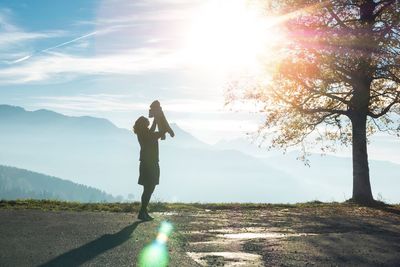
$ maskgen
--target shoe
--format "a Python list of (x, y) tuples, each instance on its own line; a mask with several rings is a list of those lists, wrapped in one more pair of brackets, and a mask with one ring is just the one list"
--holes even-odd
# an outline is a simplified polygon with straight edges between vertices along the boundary
[(145, 214), (147, 218), (147, 220), (154, 220), (154, 218), (150, 216), (147, 212), (146, 210)]
[(148, 219), (148, 218), (145, 212), (144, 211), (140, 211), (137, 218), (143, 221), (149, 220)]

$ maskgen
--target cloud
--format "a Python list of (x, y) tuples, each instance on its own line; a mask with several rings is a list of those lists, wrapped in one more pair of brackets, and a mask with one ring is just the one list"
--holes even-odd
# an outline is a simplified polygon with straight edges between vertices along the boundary
[[(173, 51), (165, 47), (162, 43), (164, 39), (147, 38), (147, 36), (142, 36), (143, 40), (137, 42), (137, 34), (131, 32), (131, 26), (130, 21), (132, 17), (113, 17), (104, 21), (103, 25), (93, 31), (57, 44), (31, 52), (30, 51), (15, 53), (15, 46), (10, 45), (16, 43), (23, 46), (24, 42), (37, 39), (58, 37), (62, 35), (64, 31), (34, 32), (26, 32), (10, 22), (9, 18), (2, 12), (0, 16), (0, 47), (5, 47), (8, 53), (1, 53), (0, 56), (4, 56), (3, 61), (3, 66), (0, 65), (0, 85), (11, 84), (23, 84), (35, 82), (58, 82), (72, 79), (77, 76), (88, 75), (97, 75), (116, 74), (129, 75), (152, 71), (162, 71), (176, 68), (180, 57)], [(88, 39), (95, 36), (96, 46), (97, 54), (90, 53), (90, 55), (76, 54), (78, 45), (84, 43), (80, 50), (90, 47)], [(140, 21), (149, 16), (156, 18), (158, 13), (151, 15), (139, 14), (135, 19)], [(18, 57), (10, 56), (18, 53)], [(99, 40), (101, 36), (105, 37)]]
[(63, 42), (54, 46), (46, 48), (46, 49), (41, 50), (41, 52), (47, 52), (54, 49), (70, 44), (78, 41), (82, 39), (84, 39), (94, 35), (98, 33), (96, 32), (97, 31), (86, 34), (65, 42)]
[[(150, 101), (143, 99), (139, 101), (137, 96), (133, 95), (109, 94), (78, 94), (80, 95), (68, 96), (49, 96), (35, 97), (34, 99), (40, 101), (35, 104), (37, 107), (53, 109), (83, 112), (104, 111), (113, 111), (118, 112), (123, 111), (127, 112), (134, 111), (142, 111), (148, 109)], [(189, 114), (191, 113), (200, 114), (213, 114), (225, 112), (222, 103), (202, 100), (184, 98), (174, 99), (160, 100), (165, 111), (169, 112)]]
[(33, 40), (50, 38), (59, 37), (65, 35), (65, 31), (53, 31), (33, 32), (29, 32), (25, 31), (13, 23), (11, 22), (10, 15), (11, 11), (5, 11), (4, 9), (0, 9), (0, 47), (3, 49), (16, 44), (19, 45), (24, 42)]
[(24, 30), (13, 23), (11, 19), (12, 13), (10, 10), (0, 9), (0, 49), (3, 51), (0, 54), (0, 60), (7, 64), (13, 64), (21, 62), (31, 58), (32, 53), (26, 52), (21, 52), (21, 50), (26, 50), (30, 51), (31, 49), (28, 45), (31, 41), (46, 39), (61, 37), (66, 35), (66, 31), (60, 30), (51, 31), (29, 32)]
[(26, 32), (22, 31), (6, 32), (2, 31), (4, 32), (0, 32), (0, 47), (4, 48), (16, 44), (20, 45), (22, 42), (35, 40), (37, 39), (41, 39), (59, 37), (65, 34), (65, 32), (61, 31), (38, 32)]
[(32, 57), (32, 55), (27, 55), (12, 61), (8, 61), (7, 63), (9, 64), (13, 64), (17, 63), (22, 62)]
[[(123, 27), (121, 25), (117, 26), (106, 27), (102, 29), (88, 33), (60, 43), (35, 52), (31, 54), (17, 59), (12, 61), (6, 62), (11, 65), (22, 62), (42, 53), (44, 53), (72, 44), (96, 35), (108, 34)], [(83, 47), (88, 47), (88, 43), (86, 42), (81, 42), (85, 44)]]
[[(176, 20), (189, 20), (191, 15), (190, 10), (196, 6), (185, 1), (171, 0), (165, 2), (157, 0), (157, 9), (154, 9), (154, 2), (141, 0), (134, 2), (121, 1), (101, 2), (95, 21), (81, 21), (82, 24), (92, 23), (96, 28), (92, 31), (48, 47), (37, 49), (24, 49), (26, 53), (19, 53), (19, 57), (8, 57), (3, 59), (3, 66), (0, 65), (0, 85), (57, 82), (68, 81), (80, 76), (91, 75), (133, 75), (154, 72), (163, 72), (169, 70), (181, 70), (185, 68), (190, 60), (180, 48), (180, 37), (181, 31), (176, 29), (176, 24), (165, 22)], [(2, 20), (7, 26), (7, 35), (0, 35), (0, 47), (7, 44), (9, 48), (8, 52), (12, 52), (9, 44), (17, 42), (22, 43), (31, 40), (60, 36), (63, 31), (41, 32), (26, 32), (8, 21), (5, 16), (1, 16)], [(153, 25), (155, 21), (159, 26)], [(186, 23), (179, 23), (180, 26)], [(79, 47), (80, 43), (85, 44)]]
[(204, 3), (204, 1), (198, 0), (193, 1), (163, 0), (145, 1), (147, 0), (131, 1), (120, 0), (118, 1), (105, 1), (99, 6), (98, 15), (98, 19), (95, 21), (82, 21), (82, 23), (101, 25), (132, 23), (159, 22), (175, 21), (189, 19), (192, 15), (192, 10)]
[(21, 65), (0, 69), (0, 84), (16, 84), (37, 82), (46, 81), (50, 79), (55, 79), (64, 80), (68, 77), (74, 77), (80, 75), (124, 74), (138, 74), (150, 71), (161, 71), (174, 68), (178, 66), (177, 57), (171, 51), (154, 48), (139, 48), (131, 51), (125, 51), (122, 53), (107, 55), (102, 55), (90, 57), (80, 56), (76, 56), (60, 53), (51, 53)]
[(96, 34), (98, 32), (92, 32), (84, 35), (65, 42), (63, 42), (54, 46), (49, 47), (36, 52), (29, 55), (25, 56), (22, 57), (12, 61), (8, 61), (7, 63), (11, 65), (14, 64), (22, 62), (27, 60), (38, 54), (48, 52), (57, 48), (65, 46), (69, 44), (74, 43), (80, 40), (87, 38)]
[(247, 121), (234, 119), (224, 119), (216, 118), (214, 119), (206, 118), (204, 119), (184, 119), (174, 121), (179, 125), (180, 125), (186, 129), (190, 130), (192, 132), (198, 131), (202, 131), (206, 132), (211, 130), (215, 132), (225, 133), (228, 132), (235, 132), (244, 133), (258, 130), (259, 125), (255, 121), (245, 120)]
[(105, 111), (128, 111), (145, 110), (148, 108), (148, 104), (138, 103), (134, 103), (126, 100), (126, 99), (132, 97), (128, 95), (100, 94), (79, 94), (81, 95), (69, 96), (49, 96), (35, 97), (35, 99), (40, 101), (34, 105), (38, 107), (58, 110), (82, 112)]
[(168, 25), (178, 21), (190, 20), (193, 15), (193, 10), (203, 2), (198, 0), (187, 2), (188, 1), (166, 0), (158, 1), (160, 0), (148, 1), (144, 0), (132, 1), (118, 0), (116, 1), (103, 1), (98, 7), (96, 20), (84, 20), (76, 21), (74, 25), (77, 26), (86, 26), (88, 25), (98, 27), (118, 26), (125, 27), (142, 27), (146, 25), (154, 26), (154, 24)]
[(173, 21), (184, 20), (190, 18), (190, 13), (184, 10), (169, 9), (169, 10), (146, 11), (140, 14), (132, 15), (121, 16), (100, 18), (95, 21), (81, 21), (76, 24), (85, 24), (101, 26), (113, 25), (117, 24), (118, 25), (129, 25), (131, 26), (146, 22), (158, 22)]
[(62, 30), (45, 31), (37, 32), (28, 32), (23, 30), (14, 25), (10, 24), (3, 18), (2, 18), (0, 13), (0, 23), (2, 26), (0, 29), (1, 34), (0, 39), (0, 45), (3, 46), (8, 45), (13, 43), (17, 43), (29, 40), (41, 39), (58, 37), (63, 36), (67, 33)]

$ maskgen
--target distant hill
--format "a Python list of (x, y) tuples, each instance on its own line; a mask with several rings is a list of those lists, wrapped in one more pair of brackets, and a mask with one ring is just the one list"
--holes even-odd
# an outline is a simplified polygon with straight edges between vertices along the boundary
[(0, 199), (8, 200), (21, 199), (47, 199), (68, 201), (89, 202), (107, 202), (118, 201), (115, 197), (97, 189), (83, 185), (77, 184), (70, 181), (22, 169), (0, 165)]
[[(249, 140), (243, 138), (239, 138), (228, 141), (221, 141), (214, 145), (214, 149), (233, 150), (239, 150), (248, 155), (252, 155), (263, 161), (268, 165), (286, 173), (303, 181), (302, 185), (309, 194), (313, 194), (314, 199), (329, 201), (336, 200), (345, 200), (351, 197), (352, 182), (352, 172), (351, 147), (346, 151), (341, 152), (347, 156), (338, 156), (330, 154), (324, 155), (312, 153), (306, 158), (311, 166), (306, 166), (304, 162), (297, 159), (300, 153), (299, 151), (293, 151), (283, 154), (282, 151), (259, 148)], [(400, 138), (378, 135), (372, 138), (369, 147), (369, 162), (372, 190), (375, 198), (391, 203), (400, 203), (400, 197), (398, 190), (400, 183), (400, 166), (399, 153), (394, 153), (400, 149)]]
[[(274, 152), (266, 152), (264, 157), (262, 149), (253, 148), (245, 143), (235, 141), (213, 145), (205, 144), (180, 128), (175, 124), (171, 124), (176, 134), (175, 138), (167, 137), (166, 141), (160, 141), (160, 156), (161, 176), (160, 183), (155, 192), (154, 200), (196, 202), (279, 202), (290, 203), (314, 200), (329, 201), (333, 200), (342, 201), (351, 196), (351, 158), (313, 157), (310, 169), (300, 162), (293, 159), (293, 155), (282, 156)], [(85, 116), (81, 117), (66, 116), (49, 110), (27, 111), (19, 107), (0, 105), (0, 164), (13, 166), (33, 170), (101, 189), (114, 195), (121, 195), (138, 200), (143, 190), (137, 184), (139, 161), (139, 149), (137, 138), (130, 130), (118, 128), (108, 120)], [(382, 163), (377, 165), (371, 160), (372, 181), (374, 196), (381, 192), (384, 199), (394, 202), (400, 202), (400, 197), (395, 191), (400, 183), (397, 177), (400, 169), (400, 165)]]
[[(131, 131), (117, 127), (107, 120), (90, 117), (71, 117), (47, 110), (27, 111), (22, 108), (5, 105), (0, 105), (0, 164), (8, 165), (37, 171), (104, 190), (114, 195), (121, 195), (136, 199), (140, 198), (142, 188), (137, 185), (139, 161), (139, 148), (137, 138)], [(237, 151), (218, 150), (200, 141), (174, 124), (171, 124), (177, 136), (160, 142), (161, 182), (155, 193), (154, 199), (168, 201), (233, 202), (294, 202), (309, 198), (308, 192), (300, 190), (302, 182), (274, 168), (255, 158)]]

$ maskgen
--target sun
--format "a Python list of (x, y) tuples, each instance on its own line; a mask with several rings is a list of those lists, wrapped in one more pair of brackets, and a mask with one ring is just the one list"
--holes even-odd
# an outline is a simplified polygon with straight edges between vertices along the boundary
[(192, 23), (189, 27), (185, 47), (186, 54), (192, 63), (211, 69), (227, 72), (242, 71), (255, 71), (260, 68), (261, 61), (265, 62), (275, 56), (272, 48), (284, 40), (284, 35), (277, 29), (274, 17), (268, 17), (263, 11), (262, 7), (254, 4), (250, 4), (244, 0), (231, 0), (229, 1), (211, 1), (206, 4), (193, 16)]

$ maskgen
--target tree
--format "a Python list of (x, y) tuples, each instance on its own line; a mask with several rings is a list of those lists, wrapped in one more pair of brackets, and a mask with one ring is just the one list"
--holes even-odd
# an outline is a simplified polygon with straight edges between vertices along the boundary
[[(335, 144), (352, 144), (353, 176), (353, 201), (366, 204), (373, 202), (368, 164), (367, 137), (377, 131), (383, 131), (398, 135), (399, 131), (398, 121), (400, 97), (400, 5), (398, 0), (363, 1), (347, 0), (319, 1), (301, 0), (273, 0), (268, 3), (270, 12), (280, 12), (285, 20), (282, 24), (288, 35), (288, 42), (280, 51), (282, 57), (279, 65), (268, 86), (260, 85), (248, 89), (245, 94), (239, 97), (243, 100), (255, 100), (263, 104), (267, 122), (261, 128), (262, 132), (272, 134), (272, 146), (286, 149), (291, 146), (300, 145), (306, 148), (310, 141), (321, 143), (321, 149), (325, 148), (324, 143)], [(228, 101), (235, 101), (237, 97)]]

